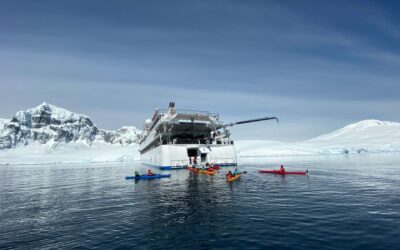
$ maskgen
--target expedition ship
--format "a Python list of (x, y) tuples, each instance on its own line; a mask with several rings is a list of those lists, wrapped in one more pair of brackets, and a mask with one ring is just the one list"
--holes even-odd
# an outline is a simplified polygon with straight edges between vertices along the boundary
[(268, 117), (225, 124), (219, 120), (218, 114), (201, 111), (175, 109), (175, 102), (169, 102), (169, 109), (156, 110), (152, 118), (147, 120), (144, 125), (144, 129), (140, 139), (140, 150), (142, 164), (157, 167), (166, 170), (184, 168), (192, 164), (203, 164), (210, 163), (217, 164), (221, 166), (237, 166), (237, 156), (233, 140), (230, 139), (230, 132), (226, 127), (247, 123), (273, 119), (279, 120), (275, 117)]

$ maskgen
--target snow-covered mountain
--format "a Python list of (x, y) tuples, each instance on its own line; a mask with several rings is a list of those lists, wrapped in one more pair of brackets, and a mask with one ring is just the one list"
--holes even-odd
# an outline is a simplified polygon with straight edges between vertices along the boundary
[(11, 149), (21, 146), (25, 146), (33, 144), (44, 144), (53, 148), (73, 142), (90, 146), (95, 142), (117, 145), (129, 145), (137, 142), (141, 131), (134, 127), (123, 127), (115, 131), (109, 131), (98, 128), (88, 116), (71, 112), (65, 109), (45, 103), (42, 104), (32, 109), (17, 112), (11, 120), (0, 119), (0, 150)]
[(290, 143), (271, 141), (236, 141), (236, 147), (240, 156), (286, 156), (301, 155), (338, 154), (361, 153), (371, 152), (375, 153), (386, 152), (400, 152), (400, 123), (375, 120), (364, 120), (359, 122), (351, 124), (327, 134), (305, 141)]
[(9, 119), (6, 119), (0, 118), (0, 131), (2, 129), (5, 123), (9, 122)]
[(374, 120), (364, 120), (359, 122), (348, 125), (340, 129), (324, 135), (317, 137), (308, 141), (313, 142), (326, 142), (333, 143), (331, 142), (352, 143), (356, 142), (358, 143), (362, 142), (367, 143), (387, 143), (400, 142), (400, 123), (394, 122)]

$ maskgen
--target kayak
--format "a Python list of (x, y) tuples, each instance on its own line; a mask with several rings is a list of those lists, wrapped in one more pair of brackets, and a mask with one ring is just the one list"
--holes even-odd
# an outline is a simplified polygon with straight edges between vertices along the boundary
[(287, 171), (283, 172), (279, 170), (258, 170), (259, 173), (264, 173), (279, 174), (284, 175), (288, 174), (301, 175), (307, 175), (308, 171), (301, 171), (297, 172), (291, 171)]
[(194, 172), (198, 172), (200, 170), (194, 167), (188, 167), (187, 169)]
[(171, 176), (171, 174), (156, 174), (154, 175), (148, 175), (132, 176), (126, 176), (125, 178), (126, 180), (133, 179), (137, 180), (144, 179), (152, 179), (167, 178)]
[(227, 176), (227, 181), (230, 182), (232, 182), (240, 178), (241, 176), (241, 174), (238, 174), (234, 176), (229, 178)]
[(202, 170), (198, 171), (203, 174), (213, 175), (217, 173), (214, 171)]

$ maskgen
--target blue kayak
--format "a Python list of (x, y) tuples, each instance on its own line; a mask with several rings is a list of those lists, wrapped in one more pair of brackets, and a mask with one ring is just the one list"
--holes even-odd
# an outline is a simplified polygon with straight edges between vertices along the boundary
[(133, 179), (137, 180), (144, 179), (152, 179), (167, 178), (171, 176), (171, 174), (156, 174), (154, 175), (148, 175), (132, 176), (126, 176), (125, 178), (126, 180)]

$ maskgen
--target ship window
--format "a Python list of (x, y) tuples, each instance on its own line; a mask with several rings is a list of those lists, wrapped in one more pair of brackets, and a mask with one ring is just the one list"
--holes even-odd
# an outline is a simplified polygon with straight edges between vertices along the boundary
[(187, 149), (188, 156), (191, 157), (196, 157), (198, 156), (198, 152), (197, 148), (191, 148)]
[(202, 152), (201, 157), (201, 162), (203, 163), (207, 161), (207, 154), (203, 154)]

